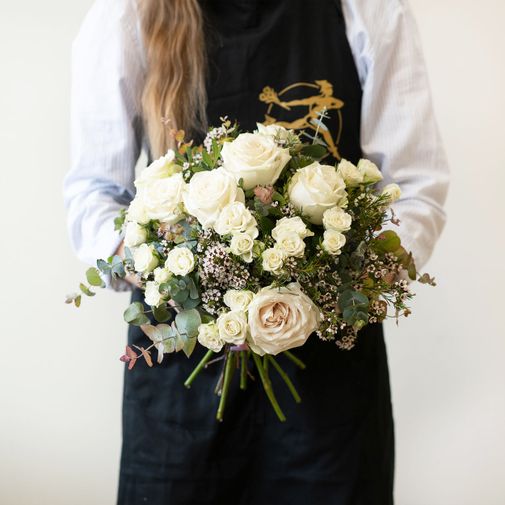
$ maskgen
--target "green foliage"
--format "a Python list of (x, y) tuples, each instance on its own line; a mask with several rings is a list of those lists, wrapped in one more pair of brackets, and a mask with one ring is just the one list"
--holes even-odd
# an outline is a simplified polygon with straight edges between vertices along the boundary
[(170, 320), (172, 316), (172, 310), (166, 305), (168, 304), (163, 304), (157, 307), (153, 307), (153, 315), (156, 320), (161, 323), (162, 323), (166, 322)]
[(79, 287), (82, 293), (89, 297), (95, 296), (95, 293), (89, 289), (89, 287), (82, 283), (80, 283)]
[(105, 283), (103, 281), (100, 276), (99, 270), (96, 268), (90, 267), (86, 272), (86, 277), (88, 282), (91, 286), (104, 287), (105, 287)]
[(377, 251), (384, 252), (395, 252), (401, 246), (401, 242), (399, 237), (394, 231), (390, 230), (386, 230), (378, 235), (374, 242), (374, 247)]
[(123, 315), (124, 319), (126, 322), (135, 326), (139, 326), (147, 324), (149, 321), (148, 317), (144, 314), (144, 305), (140, 302), (133, 302), (125, 311)]
[(313, 158), (316, 160), (322, 159), (324, 157), (328, 154), (326, 147), (320, 144), (310, 144), (302, 146), (301, 153), (305, 156)]
[(127, 209), (121, 209), (119, 214), (114, 220), (114, 227), (115, 231), (121, 231), (122, 228), (124, 224), (126, 217)]

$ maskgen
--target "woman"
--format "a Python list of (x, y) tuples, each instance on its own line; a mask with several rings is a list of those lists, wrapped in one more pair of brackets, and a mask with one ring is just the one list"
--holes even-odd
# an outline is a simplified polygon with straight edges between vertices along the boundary
[[(323, 108), (328, 112), (326, 139), (334, 160), (368, 158), (380, 165), (386, 183), (394, 181), (401, 185), (404, 197), (395, 204), (404, 244), (414, 253), (419, 267), (426, 262), (446, 220), (442, 208), (447, 188), (447, 166), (434, 119), (424, 65), (411, 12), (403, 0), (321, 0), (306, 2), (299, 0), (142, 0), (98, 0), (89, 13), (73, 46), (72, 168), (64, 183), (71, 239), (79, 257), (89, 263), (121, 249), (121, 238), (113, 231), (113, 217), (134, 197), (134, 168), (143, 146), (151, 159), (164, 153), (171, 144), (170, 129), (181, 128), (198, 141), (206, 124), (219, 125), (221, 115), (239, 121), (243, 129), (253, 130), (256, 122), (277, 123), (311, 132), (313, 117)], [(281, 384), (274, 384), (289, 421), (279, 424), (257, 383), (244, 392), (232, 391), (224, 423), (217, 423), (213, 415), (216, 399), (212, 391), (219, 367), (209, 367), (189, 392), (181, 384), (202, 354), (197, 351), (191, 359), (174, 354), (153, 370), (139, 366), (125, 375), (123, 414), (123, 441), (118, 504), (141, 504), (387, 504), (392, 503), (394, 446), (387, 360), (381, 326), (372, 324), (363, 331), (357, 347), (347, 353), (313, 338), (297, 352), (308, 364), (307, 371), (289, 370), (304, 400), (301, 405), (294, 404)], [(143, 345), (145, 338), (139, 330), (131, 329), (128, 342)], [(141, 299), (138, 289), (132, 299)]]

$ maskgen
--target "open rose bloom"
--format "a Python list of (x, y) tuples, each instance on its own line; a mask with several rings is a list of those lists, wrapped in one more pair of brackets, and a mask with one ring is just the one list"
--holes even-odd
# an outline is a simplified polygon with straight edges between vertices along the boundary
[(217, 388), (220, 400), (217, 418), (222, 421), (229, 386), (234, 372), (240, 362), (240, 387), (244, 389), (250, 376), (257, 376), (280, 420), (286, 419), (271, 387), (269, 374), (279, 372), (299, 402), (295, 387), (277, 363), (276, 356), (283, 354), (303, 368), (304, 364), (296, 357), (296, 348), (304, 345), (309, 338), (322, 340), (319, 345), (336, 345), (344, 352), (353, 348), (365, 324), (384, 321), (389, 309), (396, 317), (410, 313), (407, 304), (411, 298), (410, 281), (434, 283), (427, 273), (419, 277), (411, 254), (404, 249), (392, 225), (398, 225), (390, 206), (401, 196), (398, 185), (383, 186), (379, 168), (369, 160), (331, 160), (323, 142), (317, 138), (310, 144), (303, 143), (300, 136), (278, 125), (259, 126), (256, 131), (242, 133), (226, 119), (220, 127), (211, 130), (201, 147), (184, 142), (179, 132), (177, 147), (147, 167), (136, 180), (137, 195), (130, 205), (115, 221), (125, 240), (125, 259), (117, 256), (97, 261), (97, 267), (86, 271), (88, 284), (80, 284), (81, 293), (70, 295), (66, 302), (79, 306), (82, 295), (93, 296), (92, 287), (125, 277), (133, 278), (144, 292), (144, 302), (131, 303), (123, 315), (128, 324), (140, 326), (146, 335), (146, 346), (137, 348), (128, 347), (123, 359), (131, 369), (140, 358), (153, 367), (152, 352), (160, 364), (167, 354), (182, 351), (190, 358), (196, 345), (204, 346), (208, 351), (185, 383), (189, 387), (206, 364), (217, 359), (224, 361), (223, 376)]

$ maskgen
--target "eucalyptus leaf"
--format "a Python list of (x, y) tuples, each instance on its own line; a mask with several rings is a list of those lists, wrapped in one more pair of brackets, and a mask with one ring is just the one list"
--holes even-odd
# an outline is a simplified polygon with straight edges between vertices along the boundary
[(164, 304), (157, 307), (153, 307), (153, 314), (155, 318), (158, 322), (163, 323), (170, 320), (172, 316), (172, 312), (168, 307), (166, 304)]
[(89, 287), (82, 283), (81, 282), (79, 286), (82, 293), (90, 297), (95, 296), (95, 293), (89, 289)]
[(185, 310), (178, 313), (175, 318), (175, 322), (178, 330), (181, 333), (185, 333), (189, 337), (195, 337), (198, 333), (198, 328), (201, 323), (201, 317), (199, 312), (195, 309), (188, 309), (190, 310)]
[(195, 337), (191, 337), (187, 338), (184, 346), (182, 350), (188, 358), (191, 356), (195, 348), (197, 342), (197, 338)]
[(128, 306), (123, 315), (125, 321), (130, 324), (138, 326), (146, 325), (149, 321), (148, 317), (144, 313), (144, 308), (141, 302), (134, 302)]
[(327, 149), (323, 146), (319, 144), (309, 144), (311, 145), (306, 145), (301, 149), (302, 154), (306, 156), (310, 156), (312, 158), (319, 159), (324, 157), (327, 153)]
[(88, 283), (92, 286), (103, 287), (106, 285), (105, 284), (100, 276), (99, 271), (97, 268), (91, 267), (86, 272), (86, 276)]
[(394, 231), (390, 230), (386, 230), (377, 236), (375, 242), (375, 248), (380, 251), (385, 252), (394, 252), (398, 250), (401, 245), (400, 239)]

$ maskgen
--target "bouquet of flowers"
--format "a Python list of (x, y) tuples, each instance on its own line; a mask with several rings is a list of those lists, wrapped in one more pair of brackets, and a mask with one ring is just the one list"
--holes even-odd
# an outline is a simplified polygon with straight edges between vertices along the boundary
[(389, 307), (396, 317), (409, 314), (407, 303), (411, 298), (408, 279), (435, 284), (427, 273), (419, 277), (411, 254), (402, 247), (399, 237), (392, 229), (383, 230), (385, 224), (399, 225), (389, 206), (401, 195), (396, 183), (377, 189), (382, 176), (376, 165), (364, 158), (356, 165), (344, 159), (336, 165), (323, 163), (329, 152), (317, 134), (304, 143), (301, 136), (278, 125), (257, 125), (257, 131), (241, 133), (237, 125), (224, 118), (220, 127), (210, 130), (201, 146), (184, 141), (184, 132), (174, 132), (175, 148), (143, 170), (135, 182), (137, 193), (130, 205), (116, 220), (116, 228), (124, 233), (125, 257), (113, 256), (86, 271), (87, 283), (65, 300), (79, 307), (82, 295), (93, 296), (92, 286), (105, 287), (104, 277), (134, 276), (144, 293), (145, 303), (133, 302), (123, 314), (127, 323), (140, 326), (152, 344), (137, 348), (127, 347), (122, 359), (131, 369), (140, 358), (153, 367), (151, 351), (156, 349), (158, 364), (170, 353), (182, 351), (189, 357), (198, 343), (209, 350), (184, 384), (189, 387), (209, 361), (221, 360), (223, 368), (217, 391), (221, 398), (216, 418), (222, 421), (228, 389), (237, 370), (242, 390), (246, 388), (248, 377), (255, 372), (280, 420), (285, 419), (269, 380), (269, 370), (280, 374), (296, 401), (301, 401), (294, 385), (275, 357), (282, 353), (301, 367), (305, 366), (290, 350), (303, 345), (309, 337), (332, 342), (344, 351), (352, 349), (363, 326), (386, 319)]

